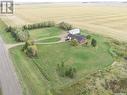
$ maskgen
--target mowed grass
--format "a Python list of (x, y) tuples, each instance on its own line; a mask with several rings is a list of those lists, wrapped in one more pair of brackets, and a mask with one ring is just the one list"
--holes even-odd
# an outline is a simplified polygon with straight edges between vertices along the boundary
[(42, 38), (42, 39), (45, 38), (55, 36), (59, 36), (63, 31), (63, 30), (57, 27), (51, 27), (49, 28), (44, 28), (31, 30), (29, 31), (30, 35), (30, 37), (33, 39), (37, 39), (35, 40)]
[(52, 42), (56, 42), (60, 41), (60, 38), (56, 37), (52, 38), (51, 38), (38, 41), (38, 42), (45, 43)]
[[(10, 51), (10, 54), (12, 58), (13, 62), (16, 67), (19, 78), (23, 88), (24, 94), (25, 95), (46, 95), (46, 93), (50, 90), (48, 89), (54, 88), (56, 89), (60, 87), (68, 85), (82, 78), (85, 78), (86, 75), (97, 71), (97, 70), (101, 70), (107, 67), (108, 66), (110, 66), (113, 61), (112, 57), (111, 56), (108, 51), (109, 50), (109, 46), (105, 43), (106, 40), (99, 36), (94, 36), (93, 34), (93, 37), (97, 39), (98, 44), (97, 48), (94, 48), (90, 46), (88, 47), (84, 47), (80, 46), (76, 47), (72, 47), (68, 42), (56, 44), (48, 45), (39, 45), (37, 46), (39, 51), (38, 58), (34, 58), (32, 59), (28, 57), (21, 51), (21, 47), (12, 48)], [(77, 69), (77, 73), (75, 78), (73, 79), (59, 77), (57, 71), (56, 72), (57, 64), (60, 64), (63, 60), (65, 63), (65, 65), (69, 65), (74, 67)]]
[(0, 18), (0, 35), (6, 43), (16, 43), (14, 38), (12, 38), (11, 33), (5, 31), (6, 25)]
[[(43, 28), (39, 29), (29, 30), (30, 36), (30, 38), (34, 40), (34, 39), (38, 40), (36, 39), (46, 39), (44, 38), (59, 36), (63, 31), (63, 30), (57, 27), (51, 27), (47, 28)], [(7, 32), (5, 31), (6, 25), (3, 21), (0, 20), (0, 34), (6, 43), (10, 44), (17, 43), (13, 37), (12, 36), (10, 32)], [(55, 42), (56, 41), (58, 41), (58, 39), (54, 39)], [(53, 40), (53, 39), (51, 39), (48, 40), (51, 42), (51, 40)], [(47, 40), (43, 40), (47, 42), (49, 41)]]

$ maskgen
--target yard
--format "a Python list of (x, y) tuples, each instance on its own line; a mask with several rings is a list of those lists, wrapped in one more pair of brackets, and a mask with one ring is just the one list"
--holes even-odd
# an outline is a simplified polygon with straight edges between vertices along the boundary
[(62, 29), (55, 27), (52, 27), (48, 28), (44, 28), (31, 30), (29, 31), (30, 35), (30, 37), (33, 39), (37, 39), (35, 40), (40, 39), (42, 38), (43, 39), (49, 37), (58, 36), (64, 31)]
[(15, 43), (14, 37), (13, 39), (11, 35), (10, 33), (6, 33), (5, 30), (6, 24), (4, 24), (4, 22), (0, 20), (0, 34), (6, 43)]
[[(37, 45), (39, 51), (38, 58), (29, 58), (25, 53), (21, 51), (22, 47), (22, 46), (17, 47), (10, 49), (10, 54), (13, 62), (16, 68), (17, 73), (19, 77), (19, 79), (23, 89), (23, 95), (47, 95), (47, 93), (50, 93), (50, 89), (57, 89), (71, 84), (74, 82), (79, 80), (83, 78), (89, 74), (105, 68), (111, 65), (113, 61), (112, 57), (109, 52), (109, 50), (110, 46), (104, 42), (108, 40), (98, 35), (93, 35), (91, 36), (97, 40), (97, 47), (95, 48), (91, 46), (82, 46), (74, 47), (69, 44), (69, 42), (57, 43), (58, 44)], [(32, 39), (36, 40), (40, 43), (56, 42), (60, 40), (59, 36), (64, 32), (60, 29), (56, 27), (49, 27), (51, 28), (46, 28), (30, 30), (29, 32)], [(57, 70), (56, 72), (57, 66), (57, 64), (63, 63), (61, 62), (64, 62), (66, 66), (71, 66), (75, 67), (77, 71), (76, 76), (74, 79), (59, 77)], [(7, 43), (16, 43), (12, 37), (10, 33), (8, 33), (4, 32), (5, 24), (1, 21), (0, 20), (1, 28), (1, 35)], [(84, 35), (89, 31), (82, 30), (82, 34)]]
[[(77, 81), (82, 78), (85, 78), (86, 75), (97, 71), (105, 68), (111, 65), (113, 61), (112, 57), (111, 56), (108, 51), (109, 50), (109, 46), (105, 43), (106, 39), (96, 35), (93, 35), (93, 38), (96, 38), (98, 43), (97, 49), (90, 46), (88, 47), (84, 47), (80, 46), (76, 47), (70, 46), (70, 44), (68, 42), (56, 44), (48, 45), (39, 45), (37, 46), (39, 51), (39, 56), (38, 58), (34, 58), (32, 59), (28, 57), (21, 51), (21, 47), (12, 48), (10, 51), (10, 54), (12, 58), (14, 64), (15, 64), (19, 78), (23, 88), (24, 94), (25, 95), (45, 95), (50, 92), (48, 91), (53, 88), (56, 89), (66, 86), (73, 83), (75, 81)], [(65, 65), (69, 65), (74, 67), (77, 69), (77, 73), (75, 78), (73, 79), (60, 77), (57, 72), (56, 70), (57, 66), (57, 64), (61, 63), (63, 60), (65, 63)]]
[[(63, 30), (57, 27), (52, 27), (48, 28), (43, 28), (39, 29), (29, 30), (30, 38), (30, 39), (35, 40), (39, 40), (39, 42), (55, 42), (60, 40), (59, 36), (62, 32), (63, 34)], [(7, 44), (12, 44), (17, 43), (13, 37), (12, 36), (10, 32), (5, 32), (5, 28), (6, 26), (3, 21), (0, 20), (0, 33), (2, 37)]]

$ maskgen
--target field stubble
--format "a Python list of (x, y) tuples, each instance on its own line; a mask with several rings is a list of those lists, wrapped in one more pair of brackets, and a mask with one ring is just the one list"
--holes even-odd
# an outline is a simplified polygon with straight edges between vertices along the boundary
[(114, 38), (121, 41), (126, 41), (127, 43), (126, 35), (127, 37), (127, 29), (126, 25), (127, 19), (127, 5), (123, 4), (116, 4), (118, 5), (112, 4), (113, 5), (99, 4), (34, 4), (30, 5), (16, 5), (15, 14), (14, 16), (7, 16), (1, 17), (6, 24), (11, 25), (21, 25), (30, 23), (34, 23), (44, 21), (48, 21), (50, 20), (58, 22), (56, 23), (63, 21), (68, 22), (74, 25), (74, 26), (86, 29), (94, 33), (96, 33), (113, 38)]

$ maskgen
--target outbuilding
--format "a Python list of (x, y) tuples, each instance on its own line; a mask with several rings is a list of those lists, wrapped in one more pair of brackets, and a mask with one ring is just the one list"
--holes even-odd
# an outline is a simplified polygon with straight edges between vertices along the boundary
[(68, 30), (69, 34), (75, 35), (78, 34), (80, 34), (80, 29), (73, 29), (69, 31)]

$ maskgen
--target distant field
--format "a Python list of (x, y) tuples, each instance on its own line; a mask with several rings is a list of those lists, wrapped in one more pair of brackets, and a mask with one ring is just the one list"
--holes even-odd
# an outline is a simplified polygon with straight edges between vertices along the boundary
[(111, 37), (121, 41), (127, 41), (126, 34), (127, 36), (127, 8), (125, 4), (112, 4), (108, 5), (104, 4), (83, 4), (79, 3), (81, 4), (39, 4), (33, 5), (35, 4), (29, 5), (16, 5), (16, 8), (15, 15), (13, 16), (2, 17), (5, 22), (10, 25), (19, 25), (27, 23), (32, 23), (50, 20), (54, 21), (59, 22), (63, 21), (68, 22), (72, 24), (77, 27), (80, 27), (86, 29), (95, 33), (101, 34), (105, 36)]

